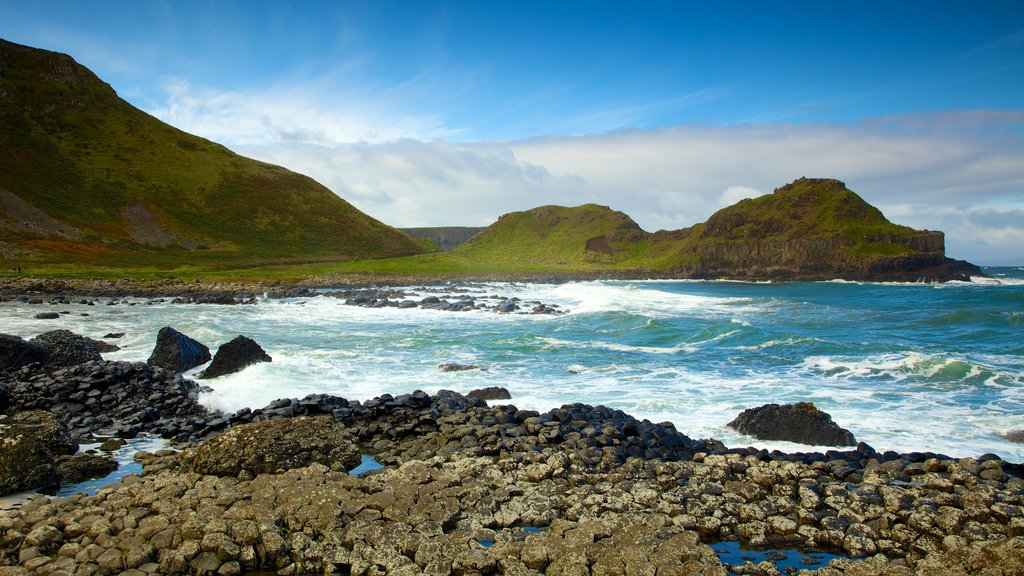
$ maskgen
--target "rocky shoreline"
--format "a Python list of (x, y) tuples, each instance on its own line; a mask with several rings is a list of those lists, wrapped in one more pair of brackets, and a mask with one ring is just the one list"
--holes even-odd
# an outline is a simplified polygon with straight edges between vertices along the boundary
[[(823, 549), (844, 556), (814, 574), (1022, 574), (1024, 554), (1024, 468), (991, 455), (958, 459), (927, 453), (878, 453), (867, 445), (821, 453), (794, 453), (727, 447), (714, 440), (693, 440), (667, 423), (645, 422), (606, 407), (574, 404), (540, 413), (443, 390), (432, 396), (421, 392), (356, 401), (325, 394), (276, 401), (263, 408), (227, 414), (209, 411), (196, 401), (202, 386), (158, 366), (94, 359), (48, 371), (32, 364), (9, 372), (2, 380), (0, 412), (57, 415), (75, 441), (150, 433), (177, 441), (177, 450), (137, 455), (145, 470), (93, 495), (53, 500), (41, 496), (18, 509), (0, 513), (0, 574), (217, 574), (222, 576), (269, 570), (279, 573), (432, 574), (727, 574), (710, 543), (736, 539), (748, 547)], [(360, 478), (348, 475), (363, 453), (372, 453), (385, 468)], [(778, 574), (772, 562), (728, 566), (734, 574)]]

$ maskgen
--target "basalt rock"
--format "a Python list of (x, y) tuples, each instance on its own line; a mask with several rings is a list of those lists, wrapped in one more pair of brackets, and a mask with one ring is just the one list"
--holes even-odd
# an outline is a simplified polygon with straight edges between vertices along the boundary
[(49, 348), (50, 354), (46, 369), (55, 370), (92, 361), (103, 360), (96, 346), (86, 338), (67, 330), (54, 330), (46, 332), (35, 337), (30, 341)]
[(475, 365), (468, 365), (453, 363), (447, 363), (439, 365), (440, 372), (458, 372), (479, 369), (479, 367)]
[(103, 477), (117, 469), (118, 465), (114, 459), (99, 454), (81, 453), (68, 456), (59, 456), (55, 459), (57, 475), (63, 483), (70, 483), (75, 484), (91, 478)]
[(857, 443), (852, 433), (834, 423), (830, 415), (816, 408), (812, 403), (800, 403), (787, 405), (769, 404), (744, 411), (727, 425), (740, 432), (764, 440), (779, 440), (811, 445), (834, 446), (855, 446)]
[(359, 465), (361, 458), (359, 450), (344, 427), (328, 416), (269, 420), (258, 423), (238, 426), (221, 435), (203, 442), (196, 450), (192, 471), (202, 474), (210, 474), (220, 476), (236, 476), (244, 470), (251, 475), (266, 473), (278, 473), (316, 463), (338, 470), (349, 470)]
[(468, 398), (478, 398), (484, 400), (506, 400), (511, 399), (511, 394), (505, 387), (486, 387), (470, 391), (467, 395)]
[(71, 437), (66, 426), (48, 412), (40, 410), (23, 412), (8, 416), (0, 416), (0, 495), (45, 486), (56, 484), (58, 480), (54, 458), (61, 455), (73, 454), (78, 449), (78, 445)]
[(210, 361), (211, 355), (208, 347), (167, 325), (159, 331), (156, 345), (153, 352), (147, 361), (149, 365), (159, 366), (176, 373), (184, 372)]
[(32, 363), (43, 364), (48, 361), (50, 354), (49, 349), (39, 343), (26, 341), (18, 336), (6, 334), (0, 334), (0, 373), (17, 370)]
[(272, 358), (264, 351), (260, 345), (248, 337), (240, 335), (219, 347), (209, 367), (199, 374), (199, 378), (212, 378), (238, 372), (250, 365), (262, 362), (271, 362)]

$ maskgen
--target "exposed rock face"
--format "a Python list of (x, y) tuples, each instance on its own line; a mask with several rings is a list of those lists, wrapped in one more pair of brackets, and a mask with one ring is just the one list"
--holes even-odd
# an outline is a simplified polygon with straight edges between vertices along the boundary
[(147, 361), (149, 365), (159, 366), (176, 373), (184, 372), (211, 360), (211, 355), (208, 347), (168, 326), (159, 331), (156, 345), (153, 352)]
[(764, 440), (779, 440), (811, 445), (834, 446), (855, 446), (856, 442), (853, 434), (834, 423), (830, 415), (816, 408), (811, 403), (798, 403), (787, 405), (769, 404), (744, 411), (728, 425), (740, 432)]
[(30, 341), (49, 347), (50, 355), (46, 369), (55, 370), (93, 361), (103, 360), (96, 346), (86, 338), (67, 330), (53, 330), (37, 336)]
[(97, 454), (81, 453), (68, 456), (60, 456), (56, 458), (57, 475), (62, 482), (75, 484), (91, 478), (103, 477), (117, 469), (118, 465), (116, 461), (110, 457)]
[(19, 337), (6, 334), (0, 334), (0, 372), (13, 371), (33, 363), (44, 364), (48, 361), (50, 354), (49, 348), (36, 342), (28, 342)]
[(0, 416), (0, 495), (45, 486), (56, 484), (58, 480), (54, 458), (60, 455), (73, 454), (79, 447), (72, 439), (67, 428), (49, 412), (41, 411), (28, 411), (9, 416)]
[(100, 353), (115, 352), (121, 349), (119, 346), (105, 342), (106, 341), (86, 337), (85, 340), (94, 345)]
[(470, 391), (467, 395), (468, 398), (478, 398), (484, 400), (504, 400), (511, 399), (511, 394), (505, 387), (486, 387)]
[(264, 473), (277, 473), (318, 463), (336, 470), (349, 470), (359, 465), (361, 458), (359, 450), (344, 427), (329, 416), (269, 420), (258, 423), (238, 426), (219, 436), (205, 441), (197, 448), (192, 470), (197, 473), (221, 476), (236, 476), (244, 470), (253, 476)]
[(53, 412), (68, 425), (77, 437), (95, 434), (129, 436), (146, 431), (169, 437), (191, 433), (207, 414), (206, 409), (197, 403), (198, 385), (164, 369), (142, 363), (95, 361), (66, 368), (49, 373), (16, 373), (10, 384), (11, 406), (21, 410), (45, 409)]
[(219, 347), (209, 367), (199, 374), (199, 378), (211, 378), (241, 371), (246, 367), (253, 364), (263, 362), (271, 362), (272, 358), (264, 351), (260, 345), (248, 337), (240, 335)]

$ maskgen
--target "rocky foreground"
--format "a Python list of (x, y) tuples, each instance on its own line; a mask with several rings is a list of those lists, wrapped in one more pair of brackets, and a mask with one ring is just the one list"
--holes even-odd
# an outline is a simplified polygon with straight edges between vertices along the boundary
[[(206, 348), (170, 328), (162, 330), (149, 363), (106, 362), (92, 342), (66, 331), (54, 331), (28, 341), (5, 335), (0, 343), (0, 493), (74, 479), (70, 475), (101, 462), (64, 463), (80, 442), (148, 434), (175, 440), (177, 449), (137, 455), (145, 471), (89, 496), (52, 500), (41, 496), (18, 509), (0, 513), (0, 574), (95, 575), (191, 574), (228, 576), (252, 572), (348, 574), (779, 574), (773, 562), (724, 564), (709, 544), (738, 539), (744, 546), (827, 551), (843, 556), (813, 573), (833, 575), (1024, 574), (1024, 482), (1021, 467), (990, 455), (960, 460), (929, 453), (879, 453), (863, 442), (850, 450), (795, 454), (729, 448), (714, 440), (694, 440), (667, 423), (651, 423), (605, 407), (573, 404), (540, 413), (505, 404), (488, 405), (486, 398), (507, 398), (507, 391), (415, 393), (357, 401), (324, 394), (276, 401), (265, 407), (228, 414), (208, 410), (197, 401), (203, 387), (177, 373), (210, 359)], [(772, 413), (801, 436), (812, 429), (839, 435), (837, 443), (855, 442), (811, 404), (771, 405), (742, 413), (733, 425), (763, 428)], [(368, 452), (385, 467), (360, 478), (348, 474)], [(257, 345), (251, 361), (263, 361)]]

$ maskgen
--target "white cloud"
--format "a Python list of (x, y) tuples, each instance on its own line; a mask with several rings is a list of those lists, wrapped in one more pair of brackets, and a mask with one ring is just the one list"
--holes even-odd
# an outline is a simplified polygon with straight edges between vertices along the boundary
[(947, 232), (947, 252), (954, 257), (983, 261), (1024, 256), (1021, 223), (990, 221), (985, 212), (1024, 204), (1024, 111), (963, 111), (875, 118), (856, 124), (754, 124), (730, 126), (691, 125), (575, 136), (549, 136), (510, 142), (450, 142), (455, 133), (438, 118), (391, 113), (395, 106), (340, 99), (329, 111), (305, 92), (277, 88), (262, 96), (198, 92), (180, 83), (166, 106), (153, 113), (180, 128), (228, 144), (237, 151), (312, 176), (367, 213), (395, 226), (448, 225), (487, 225), (504, 213), (547, 204), (574, 205), (593, 201), (628, 213), (646, 230), (682, 228), (704, 220), (724, 205), (766, 192), (802, 176), (838, 178), (897, 222)]

